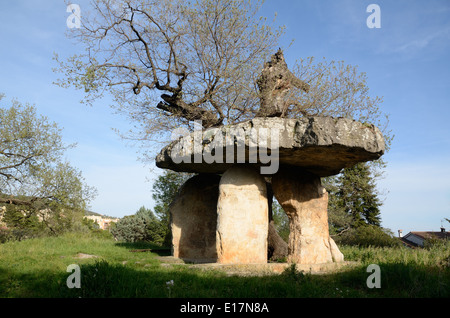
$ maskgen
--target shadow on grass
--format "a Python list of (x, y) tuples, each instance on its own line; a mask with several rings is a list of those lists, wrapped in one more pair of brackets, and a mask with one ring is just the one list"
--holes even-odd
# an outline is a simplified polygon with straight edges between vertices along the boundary
[(114, 246), (122, 247), (127, 249), (131, 252), (151, 252), (156, 254), (160, 256), (169, 256), (171, 255), (171, 251), (170, 247), (159, 246), (159, 245), (148, 242), (119, 242), (114, 244), (116, 245)]
[[(315, 275), (300, 273), (290, 269), (279, 275), (259, 277), (250, 277), (228, 276), (221, 272), (195, 270), (182, 266), (164, 267), (157, 265), (147, 267), (127, 266), (102, 260), (81, 265), (80, 288), (69, 289), (65, 283), (71, 273), (46, 271), (29, 274), (15, 273), (12, 269), (0, 268), (0, 297), (91, 298), (260, 298), (343, 298), (377, 297), (398, 298), (421, 297), (419, 298), (449, 297), (450, 272), (448, 268), (412, 266), (401, 264), (380, 264), (381, 272), (381, 288), (369, 289), (365, 283), (369, 275), (363, 266), (332, 274)], [(136, 248), (135, 244), (129, 248)]]
[(60, 297), (61, 286), (66, 286), (66, 280), (69, 274), (66, 274), (59, 272), (47, 270), (43, 270), (35, 273), (18, 273), (11, 269), (0, 268), (0, 298), (49, 298)]

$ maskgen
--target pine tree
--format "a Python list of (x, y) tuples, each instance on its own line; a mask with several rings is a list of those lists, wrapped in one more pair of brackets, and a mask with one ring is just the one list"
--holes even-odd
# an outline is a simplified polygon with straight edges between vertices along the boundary
[(331, 201), (337, 211), (343, 211), (346, 216), (351, 216), (350, 225), (353, 228), (357, 228), (363, 225), (369, 224), (370, 225), (381, 226), (380, 207), (382, 203), (378, 196), (375, 181), (369, 165), (366, 163), (359, 163), (353, 167), (343, 169), (342, 173), (337, 178), (337, 191), (331, 194), (335, 196)]
[(348, 231), (351, 227), (352, 221), (352, 217), (345, 210), (339, 196), (336, 194), (340, 191), (339, 176), (331, 176), (329, 177), (322, 178), (322, 184), (326, 189), (329, 195), (328, 206), (328, 213), (329, 231), (331, 236), (339, 235), (344, 232)]

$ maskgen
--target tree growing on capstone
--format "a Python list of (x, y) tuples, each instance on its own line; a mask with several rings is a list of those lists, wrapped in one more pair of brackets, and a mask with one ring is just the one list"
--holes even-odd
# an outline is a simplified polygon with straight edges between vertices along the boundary
[(34, 105), (24, 105), (13, 99), (11, 106), (0, 106), (0, 204), (7, 207), (5, 218), (9, 227), (28, 227), (36, 225), (30, 220), (38, 220), (49, 231), (54, 234), (62, 231), (71, 226), (73, 218), (81, 217), (89, 201), (95, 196), (95, 189), (86, 185), (80, 172), (62, 159), (68, 147), (62, 143), (61, 130), (56, 124), (49, 121), (46, 117), (37, 115)]
[[(192, 121), (201, 120), (204, 128), (229, 124), (264, 115), (260, 108), (267, 98), (259, 89), (266, 86), (261, 77), (264, 65), (277, 50), (283, 28), (275, 29), (258, 13), (263, 1), (233, 0), (200, 0), (189, 2), (178, 0), (126, 0), (120, 1), (94, 0), (90, 11), (84, 7), (80, 28), (70, 29), (69, 34), (83, 51), (64, 60), (55, 55), (58, 66), (54, 70), (63, 74), (57, 85), (82, 89), (85, 93), (85, 102), (90, 103), (108, 93), (114, 97), (114, 106), (131, 120), (135, 128), (124, 136), (147, 143), (151, 140), (161, 140), (161, 135), (182, 125), (192, 128)], [(352, 118), (384, 127), (388, 122), (378, 107), (382, 100), (378, 97), (370, 98), (365, 74), (341, 61), (319, 61), (311, 57), (299, 60), (289, 66), (291, 77), (299, 79), (283, 95), (285, 103), (282, 116), (293, 117), (325, 115)]]

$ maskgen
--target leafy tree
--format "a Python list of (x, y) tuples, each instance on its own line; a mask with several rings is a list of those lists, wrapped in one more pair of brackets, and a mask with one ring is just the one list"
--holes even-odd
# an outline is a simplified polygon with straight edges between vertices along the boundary
[(158, 177), (153, 185), (153, 192), (152, 196), (156, 204), (154, 209), (156, 214), (162, 222), (168, 226), (170, 222), (169, 206), (176, 196), (178, 192), (181, 187), (188, 179), (194, 175), (190, 173), (184, 173), (176, 172), (168, 170), (164, 170), (163, 174)]
[(154, 208), (155, 213), (160, 220), (161, 225), (165, 232), (163, 245), (169, 246), (171, 245), (170, 216), (170, 212), (169, 207), (171, 203), (175, 198), (180, 188), (188, 179), (195, 174), (175, 172), (168, 170), (164, 170), (163, 174), (158, 177), (153, 185), (153, 192), (152, 196), (156, 204)]
[(5, 210), (3, 221), (9, 227), (4, 229), (5, 234), (7, 233), (10, 239), (19, 240), (34, 237), (45, 232), (46, 229), (44, 225), (35, 214), (27, 213), (18, 206), (14, 205), (8, 205)]
[[(202, 120), (205, 128), (241, 119), (256, 106), (253, 83), (264, 58), (274, 51), (281, 30), (275, 31), (257, 14), (262, 1), (216, 0), (182, 1), (178, 0), (149, 0), (145, 1), (129, 0), (120, 1), (98, 0), (92, 2), (93, 13), (83, 16), (81, 28), (70, 33), (85, 49), (85, 53), (76, 55), (64, 62), (57, 59), (66, 79), (58, 84), (63, 86), (72, 85), (86, 91), (86, 102), (100, 97), (105, 90), (112, 93), (117, 103), (131, 114), (145, 117), (158, 130), (162, 127), (171, 128), (178, 118), (183, 121)], [(136, 104), (136, 98), (129, 95), (138, 95), (140, 101)], [(160, 96), (155, 96), (158, 91)]]
[(1, 140), (0, 157), (0, 184), (3, 191), (16, 191), (24, 188), (34, 182), (33, 178), (35, 174), (50, 166), (60, 158), (63, 153), (68, 147), (64, 146), (61, 139), (61, 131), (55, 123), (50, 123), (46, 117), (37, 115), (34, 107), (30, 105), (23, 105), (13, 99), (11, 107), (4, 107), (0, 108), (0, 136)]
[[(87, 229), (92, 232), (100, 231), (100, 225), (95, 221), (91, 219), (85, 218), (83, 218), (82, 222), (81, 222), (83, 226)], [(116, 223), (112, 222), (113, 225), (116, 225), (114, 224)]]
[[(199, 0), (195, 1), (167, 0), (127, 0), (120, 1), (98, 0), (92, 2), (92, 11), (83, 16), (81, 27), (68, 33), (85, 51), (63, 60), (55, 56), (58, 66), (54, 70), (63, 74), (57, 84), (63, 87), (74, 87), (85, 91), (85, 102), (92, 103), (106, 92), (114, 96), (114, 105), (134, 123), (136, 129), (125, 137), (145, 142), (158, 140), (168, 141), (167, 132), (182, 125), (192, 128), (192, 120), (201, 120), (204, 127), (208, 127), (231, 124), (255, 117), (259, 109), (260, 95), (257, 80), (264, 64), (276, 50), (284, 28), (275, 29), (257, 14), (263, 1), (237, 0)], [(380, 127), (389, 141), (388, 118), (379, 108), (383, 98), (370, 96), (366, 74), (342, 61), (318, 61), (313, 57), (297, 60), (292, 66), (292, 73), (309, 85), (309, 91), (306, 95), (301, 89), (292, 89), (286, 99), (292, 101), (283, 116), (290, 117), (321, 115), (345, 117), (372, 123)]]
[(279, 204), (277, 200), (273, 200), (272, 205), (272, 216), (274, 223), (275, 228), (281, 238), (286, 242), (288, 242), (289, 234), (290, 230), (289, 229), (289, 220), (286, 213), (284, 211), (280, 204)]
[[(95, 196), (95, 189), (86, 185), (80, 172), (62, 160), (64, 152), (69, 148), (62, 143), (61, 130), (55, 123), (50, 123), (46, 117), (37, 115), (35, 107), (30, 105), (23, 105), (14, 100), (11, 107), (0, 107), (0, 204), (8, 206), (5, 217), (8, 227), (41, 229), (43, 224), (46, 230), (55, 235), (68, 228), (76, 221), (80, 222), (88, 203)], [(36, 225), (36, 219), (41, 225)]]

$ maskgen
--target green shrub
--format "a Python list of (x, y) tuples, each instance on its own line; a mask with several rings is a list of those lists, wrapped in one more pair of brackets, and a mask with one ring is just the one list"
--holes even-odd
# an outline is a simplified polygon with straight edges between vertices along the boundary
[(443, 239), (440, 239), (436, 237), (428, 237), (424, 242), (424, 248), (429, 250), (437, 248), (445, 247), (446, 246), (448, 241)]
[(0, 228), (0, 244), (9, 241), (11, 238), (11, 234), (9, 229), (5, 228)]
[(116, 223), (115, 227), (111, 229), (111, 233), (118, 241), (133, 242), (146, 241), (155, 243), (160, 245), (163, 244), (165, 238), (168, 231), (167, 227), (158, 219), (156, 217), (151, 210), (144, 207), (141, 207), (136, 213), (135, 215), (124, 217)]
[(160, 245), (163, 245), (164, 242), (166, 237), (166, 232), (167, 232), (166, 228), (162, 223), (157, 220), (153, 220), (146, 225), (146, 232), (147, 236), (146, 240)]
[(144, 219), (140, 217), (132, 216), (126, 216), (118, 221), (115, 228), (111, 230), (112, 235), (119, 241), (132, 242), (142, 241), (146, 240), (146, 223)]
[(377, 247), (391, 247), (400, 246), (400, 241), (396, 238), (391, 235), (384, 229), (380, 227), (371, 225), (365, 225), (354, 229), (351, 229), (340, 236), (334, 237), (336, 243), (343, 245), (366, 247), (372, 246)]

